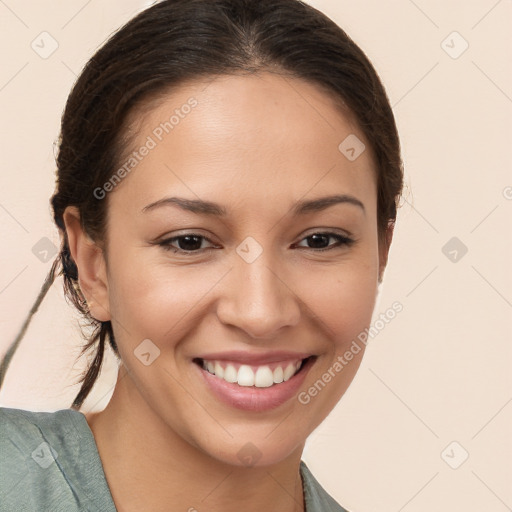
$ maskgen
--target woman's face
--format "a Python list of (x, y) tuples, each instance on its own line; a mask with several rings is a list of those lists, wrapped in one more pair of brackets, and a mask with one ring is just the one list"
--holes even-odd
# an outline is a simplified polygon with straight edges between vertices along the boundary
[[(377, 204), (375, 171), (369, 147), (358, 156), (364, 136), (335, 106), (329, 96), (307, 82), (266, 73), (255, 76), (223, 76), (211, 81), (184, 85), (132, 121), (131, 152), (121, 164), (127, 164), (119, 185), (106, 185), (108, 206), (106, 282), (103, 307), (109, 312), (126, 375), (121, 384), (130, 389), (130, 412), (148, 422), (158, 422), (210, 456), (231, 464), (272, 464), (302, 450), (306, 437), (326, 417), (349, 386), (359, 366), (363, 350), (340, 366), (340, 361), (360, 332), (370, 325), (384, 253), (379, 254), (376, 208)], [(295, 374), (296, 364), (305, 360), (302, 370)]]

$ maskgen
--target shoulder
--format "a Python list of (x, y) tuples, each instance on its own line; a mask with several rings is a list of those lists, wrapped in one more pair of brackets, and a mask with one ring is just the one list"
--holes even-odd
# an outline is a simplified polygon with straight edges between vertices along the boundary
[(81, 413), (70, 409), (65, 409), (53, 412), (40, 412), (0, 407), (0, 445), (4, 454), (17, 459), (26, 460), (31, 457), (34, 450), (38, 448), (40, 443), (59, 444), (64, 438), (68, 439), (73, 438)]
[(64, 429), (69, 429), (74, 423), (78, 419), (83, 415), (79, 412), (72, 409), (64, 409), (52, 412), (48, 412), (32, 411), (14, 408), (0, 407), (0, 427), (6, 432), (31, 433), (40, 432), (39, 426), (46, 428), (64, 427)]
[(53, 448), (60, 447), (66, 440), (66, 448), (72, 451), (74, 444), (78, 444), (78, 432), (77, 427), (80, 421), (80, 413), (70, 409), (65, 409), (53, 412), (40, 412), (0, 407), (0, 443), (1, 451), (5, 458), (6, 463), (9, 464), (14, 461), (27, 463), (31, 461), (41, 462), (39, 452), (46, 450), (51, 453)]
[(40, 412), (0, 407), (0, 451), (2, 458), (0, 465), (0, 512), (15, 511), (19, 512), (38, 510), (98, 510), (92, 503), (85, 508), (76, 508), (80, 503), (89, 502), (90, 490), (81, 484), (89, 478), (93, 481), (102, 465), (96, 459), (94, 439), (88, 427), (83, 414), (72, 409), (64, 409), (53, 412)]
[(0, 452), (2, 456), (2, 461), (0, 465), (0, 511), (15, 510), (19, 511), (38, 510), (41, 505), (41, 493), (52, 494), (52, 485), (55, 489), (55, 468), (51, 467), (59, 457), (67, 457), (62, 451), (62, 441), (65, 437), (71, 441), (66, 447), (73, 452), (73, 437), (71, 432), (73, 428), (72, 417), (77, 411), (67, 410), (52, 412), (38, 412), (19, 409), (0, 407)]
[(313, 475), (305, 463), (301, 460), (300, 466), (304, 489), (304, 493), (306, 508), (306, 512), (350, 512), (339, 505), (323, 488)]

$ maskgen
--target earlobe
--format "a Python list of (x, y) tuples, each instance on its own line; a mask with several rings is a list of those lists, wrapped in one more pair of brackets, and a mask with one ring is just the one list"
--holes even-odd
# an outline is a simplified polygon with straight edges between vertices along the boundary
[(395, 222), (391, 219), (388, 223), (386, 231), (383, 238), (379, 242), (379, 272), (378, 283), (380, 284), (382, 281), (385, 268), (387, 264), (389, 251), (390, 247), (393, 237)]
[(91, 315), (97, 320), (102, 322), (111, 320), (108, 293), (108, 284), (106, 272), (106, 266), (103, 251), (83, 230), (80, 220), (80, 212), (75, 206), (68, 206), (63, 215), (68, 241), (70, 253), (77, 266), (80, 288), (88, 303)]

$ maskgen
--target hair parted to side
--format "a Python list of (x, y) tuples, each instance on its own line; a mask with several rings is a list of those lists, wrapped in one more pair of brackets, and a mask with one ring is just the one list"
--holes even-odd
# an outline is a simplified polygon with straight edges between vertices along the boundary
[[(187, 81), (223, 75), (269, 71), (306, 80), (328, 92), (353, 115), (370, 144), (377, 165), (377, 215), (379, 238), (384, 237), (389, 223), (394, 223), (403, 183), (403, 168), (398, 134), (394, 118), (384, 87), (370, 61), (345, 32), (324, 14), (299, 0), (164, 0), (142, 12), (111, 36), (88, 62), (73, 87), (63, 113), (57, 160), (56, 190), (51, 200), (55, 222), (61, 234), (62, 246), (45, 283), (48, 288), (56, 275), (63, 275), (65, 295), (95, 329), (79, 355), (97, 346), (94, 359), (80, 379), (81, 388), (71, 407), (79, 410), (99, 375), (107, 339), (115, 354), (119, 357), (111, 322), (99, 322), (90, 316), (78, 283), (78, 269), (70, 254), (63, 218), (64, 210), (70, 205), (78, 208), (83, 229), (101, 248), (106, 248), (105, 229), (108, 197), (99, 200), (93, 192), (111, 178), (121, 164), (121, 156), (129, 143), (126, 126), (129, 113)], [(37, 308), (33, 307), (28, 321)]]

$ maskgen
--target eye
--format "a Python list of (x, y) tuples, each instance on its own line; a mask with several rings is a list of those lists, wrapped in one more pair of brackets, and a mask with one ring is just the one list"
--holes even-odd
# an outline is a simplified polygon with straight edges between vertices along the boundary
[[(201, 252), (205, 250), (209, 250), (215, 247), (213, 243), (207, 237), (193, 233), (188, 233), (186, 234), (166, 239), (157, 244), (165, 249), (178, 253), (187, 254)], [(209, 243), (214, 247), (204, 247), (203, 242)]]
[[(173, 237), (163, 240), (157, 244), (166, 250), (186, 255), (210, 250), (218, 247), (205, 236), (194, 233), (188, 233)], [(313, 250), (317, 252), (334, 249), (343, 246), (349, 246), (353, 244), (354, 240), (344, 235), (338, 233), (326, 232), (314, 233), (304, 238), (295, 246)], [(209, 248), (203, 244), (210, 244)], [(302, 245), (305, 241), (307, 245)]]
[[(349, 246), (353, 244), (354, 240), (346, 236), (336, 233), (326, 232), (324, 233), (320, 232), (318, 233), (314, 233), (304, 238), (297, 246), (302, 247), (305, 245), (301, 245), (304, 240), (310, 245), (305, 247), (317, 251), (321, 251), (330, 250), (342, 246)], [(330, 240), (334, 240), (334, 243), (329, 243)]]

